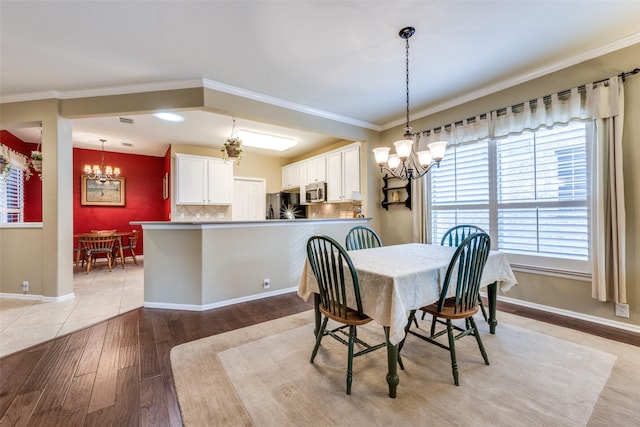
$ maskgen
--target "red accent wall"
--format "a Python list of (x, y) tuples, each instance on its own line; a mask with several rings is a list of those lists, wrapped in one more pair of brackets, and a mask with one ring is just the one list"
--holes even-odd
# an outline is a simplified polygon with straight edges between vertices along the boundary
[[(36, 173), (27, 181), (25, 181), (25, 199), (24, 222), (42, 222), (42, 182)], [(30, 154), (38, 148), (36, 144), (26, 143), (9, 132), (5, 130), (0, 130), (0, 142), (4, 145), (19, 153), (23, 154), (29, 158)]]
[[(165, 171), (165, 158), (109, 152), (105, 152), (105, 165), (118, 166), (121, 171), (121, 176), (125, 178), (125, 206), (81, 206), (81, 179), (85, 164), (100, 164), (100, 151), (73, 148), (73, 164), (74, 234), (78, 234), (88, 232), (93, 229), (142, 230), (140, 226), (131, 226), (129, 221), (160, 221), (165, 220), (165, 201), (163, 197), (163, 178)], [(142, 254), (144, 242), (140, 239), (137, 246), (136, 254)]]
[[(162, 157), (105, 152), (105, 164), (120, 167), (121, 173), (125, 180), (125, 207), (83, 206), (80, 202), (81, 178), (85, 164), (100, 164), (100, 150), (90, 150), (73, 148), (73, 233), (78, 234), (88, 232), (93, 229), (141, 230), (141, 226), (130, 226), (129, 221), (159, 221), (168, 220), (171, 207), (170, 199), (163, 200), (163, 178), (165, 173), (170, 173), (170, 150)], [(36, 174), (30, 180), (25, 182), (25, 222), (42, 222), (42, 183)], [(37, 150), (37, 145), (24, 142), (6, 130), (0, 130), (0, 142), (10, 148), (29, 157), (32, 150)], [(143, 254), (143, 237), (138, 242), (136, 254)]]

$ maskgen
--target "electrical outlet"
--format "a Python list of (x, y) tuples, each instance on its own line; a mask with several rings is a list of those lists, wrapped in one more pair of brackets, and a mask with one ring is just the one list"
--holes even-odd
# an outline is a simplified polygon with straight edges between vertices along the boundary
[(24, 293), (29, 291), (29, 282), (27, 281), (23, 281), (21, 286)]
[(270, 288), (270, 280), (271, 279), (268, 278), (264, 279), (263, 284), (263, 288), (266, 289)]
[(619, 317), (628, 318), (629, 318), (629, 306), (628, 304), (620, 303), (616, 303), (615, 306), (615, 316)]

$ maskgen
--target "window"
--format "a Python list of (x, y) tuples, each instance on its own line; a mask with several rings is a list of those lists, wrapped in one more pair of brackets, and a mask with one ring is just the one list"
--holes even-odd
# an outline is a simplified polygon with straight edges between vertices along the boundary
[(589, 236), (587, 123), (573, 122), (568, 125), (528, 132), (495, 140), (486, 140), (457, 145), (449, 148), (444, 161), (431, 172), (429, 192), (431, 218), (430, 230), (432, 242), (439, 242), (446, 229), (459, 224), (471, 224), (479, 226), (490, 234), (493, 247), (507, 253), (512, 264), (535, 268), (571, 271), (582, 273), (588, 273)]
[(24, 181), (22, 168), (13, 165), (10, 171), (0, 175), (0, 223), (12, 223), (24, 221)]

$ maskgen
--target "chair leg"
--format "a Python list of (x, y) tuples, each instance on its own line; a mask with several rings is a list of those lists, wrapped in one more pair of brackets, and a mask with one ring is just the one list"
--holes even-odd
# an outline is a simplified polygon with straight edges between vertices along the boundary
[(473, 334), (475, 337), (482, 355), (486, 365), (490, 365), (487, 354), (484, 347), (474, 319), (470, 316), (469, 320), (473, 329)]
[(320, 329), (318, 332), (316, 339), (316, 343), (314, 347), (310, 361), (310, 363), (313, 363), (320, 345), (328, 321), (328, 317), (325, 317), (323, 321)]
[(455, 386), (459, 386), (458, 370), (456, 357), (455, 350), (455, 339), (453, 331), (452, 321), (448, 318), (446, 322), (447, 324), (447, 332), (449, 343), (449, 347), (451, 359), (451, 363)]
[(437, 319), (435, 315), (433, 316), (432, 317), (432, 322), (430, 331), (430, 335), (432, 338), (435, 333), (436, 321)]
[(488, 317), (482, 300), (480, 295), (478, 293), (478, 303), (480, 307), (484, 320), (488, 322)]
[(347, 375), (346, 381), (347, 387), (347, 394), (349, 395), (351, 394), (351, 390), (353, 371), (353, 361), (354, 343), (356, 332), (356, 326), (350, 324), (349, 329), (348, 356)]
[(136, 257), (136, 255), (133, 249), (130, 249), (131, 255), (133, 260), (136, 266), (137, 265), (138, 265)]

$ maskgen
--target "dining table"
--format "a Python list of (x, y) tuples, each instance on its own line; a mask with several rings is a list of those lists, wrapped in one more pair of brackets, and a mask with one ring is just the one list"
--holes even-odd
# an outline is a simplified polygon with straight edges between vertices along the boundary
[[(398, 345), (404, 338), (409, 312), (438, 301), (448, 267), (456, 248), (447, 246), (416, 243), (394, 245), (350, 251), (348, 253), (357, 273), (364, 313), (384, 327), (386, 342), (388, 365), (387, 381), (389, 388), (389, 396), (395, 399), (399, 378), (397, 374), (398, 356)], [(494, 334), (498, 323), (496, 317), (496, 303), (498, 290), (507, 292), (517, 284), (516, 280), (505, 253), (491, 250), (484, 268), (481, 281), (481, 289), (486, 287), (489, 306), (489, 316), (490, 333)], [(313, 294), (315, 311), (315, 335), (319, 333), (321, 322), (319, 307), (318, 285), (308, 260), (304, 265), (297, 292), (300, 297), (306, 300)], [(455, 287), (451, 287), (452, 296), (455, 291)]]
[[(109, 235), (116, 238), (116, 243), (117, 247), (116, 249), (120, 256), (121, 264), (121, 268), (124, 269), (125, 267), (123, 245), (123, 238), (133, 235), (133, 231), (116, 231)], [(79, 234), (74, 234), (74, 238), (81, 239), (85, 236), (95, 235), (95, 233), (81, 233)], [(82, 250), (81, 246), (79, 250)]]

